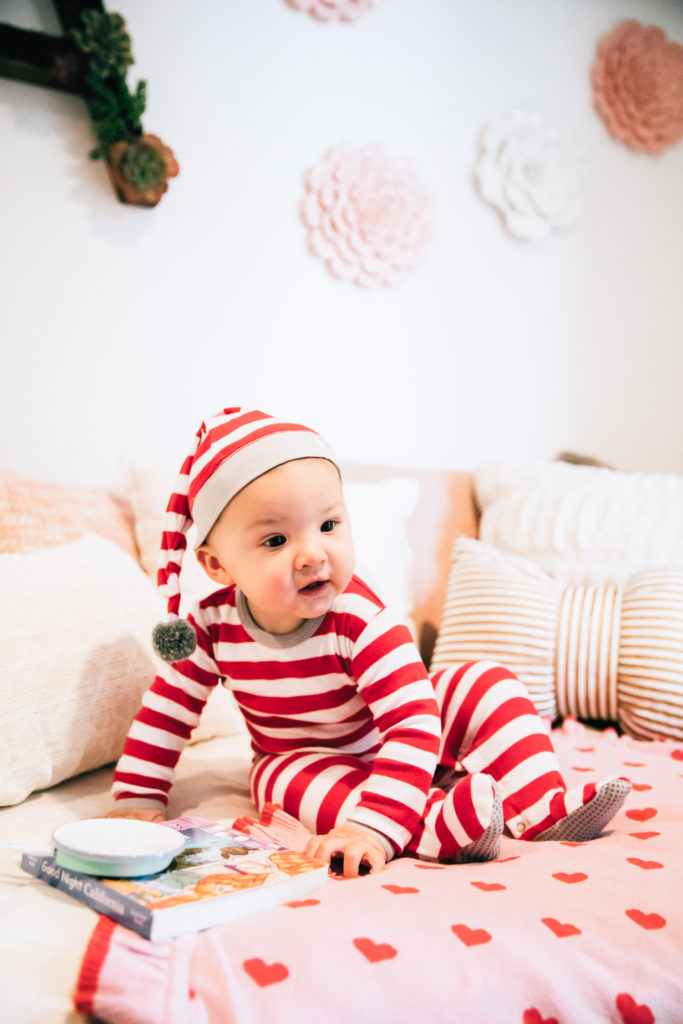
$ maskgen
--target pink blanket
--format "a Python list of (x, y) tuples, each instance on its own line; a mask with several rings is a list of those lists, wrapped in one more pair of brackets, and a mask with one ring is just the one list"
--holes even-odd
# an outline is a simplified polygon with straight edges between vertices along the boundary
[(490, 863), (442, 866), (401, 857), (380, 874), (352, 880), (332, 880), (312, 897), (165, 943), (153, 944), (100, 917), (85, 955), (74, 1000), (78, 1009), (111, 1024), (247, 1024), (318, 1023), (391, 1024), (411, 1020), (475, 1024), (672, 1024), (683, 1019), (683, 886), (683, 750), (672, 741), (640, 742), (608, 732), (596, 734), (569, 720), (552, 736), (569, 784), (614, 773), (631, 777), (635, 791), (603, 836), (588, 845), (557, 842), (525, 844), (504, 838), (500, 859)]

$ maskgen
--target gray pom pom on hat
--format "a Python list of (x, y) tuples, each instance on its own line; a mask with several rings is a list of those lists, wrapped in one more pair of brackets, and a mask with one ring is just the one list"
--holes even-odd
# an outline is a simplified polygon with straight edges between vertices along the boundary
[(152, 632), (152, 640), (153, 648), (162, 660), (171, 663), (181, 661), (187, 658), (195, 651), (197, 641), (196, 633), (192, 625), (185, 619), (179, 619), (157, 623)]

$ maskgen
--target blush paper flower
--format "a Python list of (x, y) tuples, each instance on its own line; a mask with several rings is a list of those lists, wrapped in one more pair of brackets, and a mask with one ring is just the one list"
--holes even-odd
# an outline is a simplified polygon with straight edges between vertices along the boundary
[(653, 154), (660, 153), (683, 137), (683, 46), (669, 40), (663, 30), (655, 26), (646, 26), (635, 20), (624, 20), (599, 41), (596, 58), (591, 71), (595, 108), (611, 136), (633, 150)]
[(578, 219), (582, 156), (575, 144), (537, 112), (526, 109), (517, 109), (486, 127), (482, 135), (480, 153), (475, 170), (475, 178), (481, 197), (499, 210), (511, 235), (523, 240), (537, 240), (556, 230), (572, 227)]
[(353, 21), (372, 8), (379, 5), (384, 0), (286, 0), (287, 4), (294, 9), (307, 12), (315, 18), (322, 21), (330, 21), (334, 20), (348, 22)]
[(301, 216), (308, 229), (308, 241), (313, 253), (323, 259), (332, 275), (364, 286), (397, 284), (411, 270), (424, 260), (433, 235), (432, 198), (428, 190), (420, 183), (410, 162), (403, 159), (394, 159), (379, 146), (338, 145), (334, 147), (306, 174), (306, 193)]

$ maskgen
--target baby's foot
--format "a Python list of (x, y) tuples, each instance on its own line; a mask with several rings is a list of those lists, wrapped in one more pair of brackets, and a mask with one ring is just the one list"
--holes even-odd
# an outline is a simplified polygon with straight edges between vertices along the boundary
[(445, 862), (456, 863), (491, 860), (498, 856), (500, 849), (500, 837), (504, 826), (502, 804), (496, 783), (490, 776), (482, 773), (474, 773), (461, 780), (445, 797), (436, 817), (434, 830), (440, 841), (438, 859)]
[[(529, 838), (535, 841), (557, 840), (575, 842), (585, 842), (596, 838), (619, 810), (632, 789), (630, 781), (622, 777), (609, 777), (596, 784), (594, 794), (586, 800), (584, 787), (575, 787), (560, 795), (566, 813), (548, 828), (542, 832), (528, 836), (529, 830), (521, 838)], [(555, 809), (551, 802), (551, 813)]]
[(499, 854), (500, 838), (504, 825), (501, 799), (495, 781), (485, 773), (474, 773), (463, 778), (449, 791), (438, 790), (432, 791), (427, 812), (421, 828), (412, 839), (406, 851), (422, 859), (453, 863), (494, 859)]
[(465, 846), (457, 852), (453, 859), (455, 863), (496, 860), (500, 852), (501, 840), (504, 824), (502, 801), (497, 787), (494, 782), (494, 797), (491, 809), (491, 818), (490, 823), (481, 836), (475, 841)]

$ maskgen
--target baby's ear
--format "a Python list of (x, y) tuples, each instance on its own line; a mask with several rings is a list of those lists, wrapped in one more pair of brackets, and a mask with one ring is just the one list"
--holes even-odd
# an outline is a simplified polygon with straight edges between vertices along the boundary
[(207, 545), (203, 545), (195, 551), (196, 558), (209, 577), (214, 581), (224, 585), (229, 585), (234, 582), (232, 578), (213, 551)]

